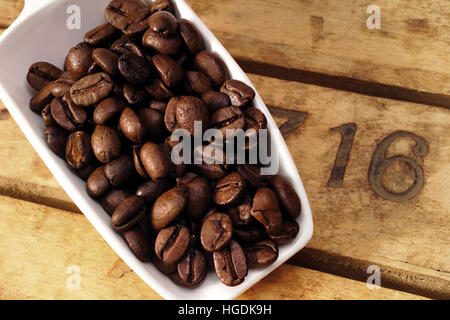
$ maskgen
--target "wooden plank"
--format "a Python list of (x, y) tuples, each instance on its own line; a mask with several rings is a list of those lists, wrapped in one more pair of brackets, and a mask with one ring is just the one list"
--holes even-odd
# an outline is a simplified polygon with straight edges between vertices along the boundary
[[(160, 299), (160, 297), (132, 272), (118, 257), (83, 216), (27, 202), (0, 196), (0, 299)], [(240, 297), (240, 299), (424, 299), (421, 297), (384, 288), (370, 291), (364, 283), (294, 266), (284, 265)], [(71, 282), (76, 271), (80, 274), (80, 285), (78, 290), (75, 282)]]

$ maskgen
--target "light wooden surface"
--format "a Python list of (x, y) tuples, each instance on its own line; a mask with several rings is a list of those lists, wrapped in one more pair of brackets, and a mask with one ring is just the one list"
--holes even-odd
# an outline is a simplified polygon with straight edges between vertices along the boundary
[[(267, 104), (274, 107), (273, 114), (277, 123), (296, 122), (297, 129), (288, 135), (287, 142), (309, 195), (315, 221), (315, 235), (306, 249), (246, 294), (242, 298), (286, 299), (413, 298), (405, 292), (433, 298), (450, 298), (450, 226), (450, 201), (448, 196), (450, 172), (450, 109), (430, 106), (436, 104), (434, 98), (430, 100), (430, 105), (380, 98), (343, 91), (297, 82), (308, 79), (281, 80), (273, 77), (290, 78), (278, 74), (264, 75), (268, 73), (256, 66), (263, 63), (272, 66), (324, 73), (323, 77), (335, 75), (442, 94), (445, 90), (448, 64), (424, 47), (421, 63), (406, 63), (400, 56), (410, 54), (402, 47), (408, 37), (414, 43), (438, 45), (432, 39), (444, 36), (441, 29), (430, 33), (428, 39), (413, 30), (394, 29), (405, 16), (406, 1), (398, 1), (397, 9), (382, 3), (395, 18), (383, 13), (390, 30), (396, 35), (384, 50), (370, 50), (370, 57), (359, 52), (374, 35), (362, 28), (365, 3), (340, 4), (356, 14), (342, 23), (343, 11), (333, 3), (302, 1), (226, 1), (188, 0), (193, 7), (243, 65), (263, 75), (249, 74), (251, 79)], [(79, 211), (57, 183), (0, 103), (0, 140), (0, 193), (9, 197), (0, 197), (0, 251), (0, 298), (157, 298), (155, 294), (127, 268), (97, 234), (82, 215), (73, 213)], [(425, 156), (419, 158), (413, 154), (414, 141), (410, 138), (399, 138), (387, 149), (387, 157), (402, 155), (414, 158), (424, 170), (424, 186), (416, 197), (404, 202), (394, 202), (378, 196), (369, 186), (368, 175), (372, 157), (379, 143), (390, 134), (399, 131), (408, 131), (424, 139), (430, 148)], [(330, 129), (354, 122), (357, 127), (341, 189), (328, 186), (341, 139), (339, 134)], [(385, 183), (392, 191), (409, 187), (416, 177), (406, 164), (399, 162), (389, 168)], [(65, 269), (68, 264), (80, 265), (87, 285), (77, 292), (67, 291)], [(9, 25), (20, 10), (20, 1), (0, 0), (0, 23), (0, 27)], [(367, 290), (365, 282), (369, 265), (378, 265), (382, 272), (382, 286), (395, 289)], [(430, 9), (413, 0), (407, 13), (415, 17), (422, 15), (438, 24), (437, 11), (430, 11), (439, 1), (433, 2)], [(323, 18), (324, 35), (319, 34), (316, 43), (311, 42), (306, 24), (316, 25), (308, 16)], [(372, 68), (381, 71), (376, 78), (366, 78), (366, 69), (354, 70), (361, 64), (365, 65), (370, 58), (375, 64)], [(55, 247), (48, 246), (52, 237), (62, 244)], [(68, 226), (73, 222), (80, 233), (69, 231)], [(283, 42), (283, 56), (274, 48)], [(443, 25), (448, 18), (443, 10), (440, 18)], [(130, 292), (123, 292), (123, 286), (133, 287)], [(50, 278), (43, 268), (56, 275)], [(294, 7), (303, 9), (297, 13), (291, 11)], [(345, 88), (350, 91), (362, 91), (356, 88)], [(248, 13), (253, 19), (244, 19)], [(414, 88), (405, 79), (416, 84)], [(110, 274), (119, 274), (119, 280)], [(349, 30), (355, 24), (356, 31)], [(395, 38), (401, 45), (395, 46)]]

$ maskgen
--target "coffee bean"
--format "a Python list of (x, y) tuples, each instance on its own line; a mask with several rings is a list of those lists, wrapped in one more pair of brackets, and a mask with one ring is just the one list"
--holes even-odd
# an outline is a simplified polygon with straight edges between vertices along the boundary
[(207, 51), (201, 51), (194, 57), (193, 64), (197, 69), (207, 75), (212, 80), (216, 87), (220, 87), (229, 78), (227, 69), (222, 59), (215, 54)]
[(140, 223), (144, 217), (146, 212), (145, 200), (135, 195), (132, 195), (126, 199), (117, 207), (112, 216), (112, 223), (114, 228), (118, 231), (122, 232), (130, 229)]
[(220, 109), (225, 107), (230, 106), (231, 102), (228, 96), (225, 94), (221, 92), (210, 90), (202, 95), (201, 99), (207, 107), (211, 115)]
[(199, 176), (195, 176), (191, 181), (184, 183), (178, 184), (187, 187), (188, 195), (188, 199), (187, 204), (184, 211), (188, 218), (194, 221), (199, 221), (204, 215), (209, 208), (211, 203), (212, 195), (212, 190), (208, 181), (208, 180), (203, 177)]
[(132, 152), (133, 160), (136, 172), (143, 178), (145, 179), (149, 179), (149, 177), (143, 166), (141, 161), (140, 160), (140, 148), (139, 146), (136, 146), (132, 147)]
[(177, 262), (169, 264), (165, 263), (162, 261), (156, 256), (155, 255), (152, 259), (152, 263), (162, 274), (170, 276), (176, 272), (177, 270)]
[(241, 81), (237, 80), (227, 80), (221, 87), (220, 91), (228, 95), (230, 99), (232, 105), (236, 107), (243, 107), (249, 104), (255, 97), (255, 91), (249, 86)]
[(119, 59), (118, 55), (111, 51), (107, 49), (102, 48), (98, 48), (93, 51), (92, 56), (93, 59), (97, 65), (101, 68), (107, 73), (112, 76), (116, 75), (118, 71), (118, 59)]
[(53, 98), (52, 91), (52, 84), (53, 83), (49, 82), (35, 95), (31, 98), (29, 105), (30, 109), (35, 112), (37, 113), (41, 113), (44, 107), (45, 107), (50, 103), (51, 103)]
[(256, 165), (251, 165), (246, 164), (242, 165), (238, 165), (237, 168), (237, 172), (243, 177), (247, 184), (248, 185), (252, 186), (254, 188), (260, 188), (265, 187), (268, 185), (267, 180), (267, 178), (261, 175), (261, 168)]
[(77, 79), (79, 79), (87, 75), (88, 70), (93, 62), (92, 55), (92, 47), (86, 43), (83, 42), (76, 45), (75, 47), (71, 48), (65, 60), (64, 66), (64, 70), (69, 71), (74, 74)]
[(99, 26), (87, 32), (84, 37), (84, 42), (85, 42), (95, 47), (106, 45), (111, 41), (119, 36), (120, 32), (119, 30), (115, 28), (109, 23), (104, 24)]
[(123, 111), (120, 118), (119, 122), (119, 126), (122, 133), (130, 140), (135, 143), (140, 144), (142, 143), (145, 137), (146, 133), (146, 129), (145, 125), (138, 115), (137, 115), (133, 109), (126, 107)]
[(189, 21), (185, 19), (181, 19), (179, 22), (180, 35), (181, 35), (190, 53), (194, 55), (205, 49), (202, 37), (196, 27)]
[(46, 127), (51, 126), (55, 124), (55, 122), (51, 113), (51, 104), (48, 104), (47, 106), (42, 109), (41, 116), (44, 123)]
[(167, 100), (175, 96), (174, 95), (174, 94), (161, 80), (157, 78), (150, 82), (149, 84), (145, 85), (145, 89), (154, 99), (161, 100)]
[(104, 170), (104, 166), (100, 166), (102, 167), (99, 167), (91, 173), (87, 180), (86, 185), (86, 190), (89, 196), (96, 198), (101, 196), (104, 194), (111, 188), (111, 184), (110, 184), (108, 179), (105, 174)]
[(172, 98), (167, 107), (164, 120), (167, 129), (171, 132), (175, 131), (177, 129), (185, 129), (192, 135), (194, 135), (194, 123), (197, 121), (202, 121), (202, 128), (203, 132), (209, 125), (209, 114), (203, 102), (198, 98), (190, 96), (181, 96), (183, 97)]
[(274, 175), (276, 176), (272, 176), (270, 182), (274, 190), (277, 195), (281, 205), (285, 212), (288, 213), (291, 218), (296, 219), (300, 216), (301, 212), (301, 204), (300, 199), (297, 193), (293, 188), (291, 184), (283, 177), (279, 175)]
[(184, 258), (179, 261), (177, 267), (177, 275), (179, 280), (181, 280), (176, 282), (184, 286), (189, 287), (194, 287), (199, 285), (203, 280), (206, 276), (207, 272), (207, 266), (205, 257), (201, 251), (196, 249), (189, 249), (187, 253)]
[(216, 212), (206, 217), (203, 219), (200, 236), (201, 243), (204, 249), (209, 252), (212, 252), (220, 250), (229, 243), (232, 237), (233, 233), (233, 225), (231, 220), (227, 214)]
[(263, 225), (269, 235), (277, 235), (281, 232), (283, 221), (281, 210), (279, 204), (277, 197), (274, 192), (267, 188), (260, 188), (255, 195), (253, 200), (253, 204), (251, 213), (253, 217)]
[(101, 125), (105, 124), (111, 119), (115, 116), (121, 113), (125, 107), (125, 103), (120, 99), (116, 97), (110, 97), (112, 98), (107, 98), (98, 104), (94, 111), (93, 115), (93, 119), (96, 124)]
[(105, 10), (105, 14), (106, 18), (110, 24), (116, 28), (122, 30), (124, 33), (130, 25), (135, 21), (129, 17), (134, 17), (134, 13), (135, 14), (142, 10), (148, 9), (148, 5), (146, 1), (142, 0), (112, 0), (109, 4)]
[(135, 256), (142, 262), (149, 262), (150, 260), (152, 250), (149, 241), (148, 236), (139, 226), (133, 228), (129, 230), (124, 231), (123, 236), (128, 245)]
[(169, 12), (165, 11), (160, 11), (151, 15), (148, 21), (148, 25), (150, 30), (165, 37), (173, 35), (178, 31), (178, 22), (174, 15)]
[(144, 8), (146, 9), (141, 9), (129, 15), (126, 19), (125, 25), (121, 28), (124, 35), (131, 37), (135, 36), (142, 33), (147, 30), (148, 26), (148, 22), (147, 21), (151, 13), (149, 8)]
[(164, 36), (156, 32), (149, 28), (144, 35), (142, 40), (143, 46), (155, 53), (171, 56), (176, 56), (181, 50), (183, 45), (183, 41), (179, 35), (177, 34), (170, 36)]
[(33, 88), (37, 90), (41, 90), (46, 84), (55, 80), (59, 78), (63, 71), (57, 67), (47, 62), (38, 62), (31, 65), (28, 72), (27, 77), (28, 82)]
[(109, 180), (112, 185), (116, 187), (121, 187), (127, 184), (133, 177), (135, 172), (133, 163), (131, 157), (127, 155), (124, 155), (119, 158), (110, 162), (105, 165), (105, 174)]
[(297, 236), (300, 230), (299, 224), (294, 220), (288, 219), (283, 220), (283, 224), (281, 232), (277, 235), (270, 235), (271, 239), (275, 241), (278, 245), (281, 245), (286, 244), (294, 240)]
[(219, 180), (215, 186), (213, 200), (217, 205), (222, 206), (230, 206), (234, 205), (239, 202), (244, 192), (245, 183), (241, 176), (236, 172), (234, 172)]
[(278, 248), (275, 242), (268, 240), (264, 240), (259, 242), (254, 243), (245, 247), (245, 251), (247, 260), (248, 267), (255, 267), (255, 268), (269, 265), (273, 263), (277, 260), (278, 256)]
[(188, 193), (186, 188), (182, 187), (178, 187), (169, 190), (160, 196), (155, 202), (151, 211), (151, 221), (153, 228), (158, 231), (164, 228), (170, 224), (174, 220), (179, 216), (184, 209), (186, 205)]
[(67, 137), (67, 133), (58, 127), (54, 126), (49, 126), (44, 129), (44, 135), (47, 142), (52, 151), (60, 157), (64, 159), (65, 158), (65, 154), (68, 136)]
[(60, 97), (67, 94), (70, 94), (70, 90), (75, 81), (66, 79), (58, 79), (50, 83), (51, 91), (52, 95), (55, 97)]
[(135, 194), (145, 199), (147, 203), (152, 204), (164, 193), (169, 190), (172, 186), (171, 182), (167, 179), (165, 179), (160, 182), (148, 181), (138, 186), (138, 187)]
[(170, 160), (168, 156), (160, 146), (156, 144), (151, 142), (147, 142), (140, 150), (140, 159), (147, 173), (153, 181), (158, 182), (166, 178), (169, 172), (170, 168), (169, 164)]
[(248, 268), (245, 254), (241, 246), (236, 241), (232, 240), (228, 246), (219, 251), (214, 252), (213, 257), (215, 270), (218, 277), (221, 282), (228, 286), (237, 286), (243, 282), (248, 273)]
[(267, 129), (267, 120), (265, 116), (261, 111), (254, 107), (250, 107), (245, 110), (245, 114), (246, 124), (247, 129), (254, 129), (256, 133), (260, 130), (263, 129)]
[(52, 116), (56, 123), (64, 129), (71, 132), (76, 130), (82, 127), (86, 121), (87, 117), (86, 111), (81, 108), (77, 107), (73, 102), (69, 95), (65, 95), (54, 99), (51, 104), (51, 112)]
[(153, 2), (151, 6), (151, 12), (152, 14), (159, 11), (167, 11), (172, 13), (172, 14), (174, 13), (174, 9), (173, 5), (170, 0), (157, 0)]
[(186, 89), (189, 92), (200, 96), (205, 93), (211, 90), (212, 85), (211, 84), (211, 80), (204, 74), (200, 72), (191, 71), (187, 71), (185, 75), (184, 81)]
[(120, 72), (125, 79), (130, 82), (135, 84), (139, 84), (147, 82), (150, 78), (151, 74), (151, 69), (146, 59), (130, 53), (128, 53), (121, 56), (118, 61), (118, 67)]
[(158, 258), (166, 264), (170, 264), (178, 262), (183, 256), (187, 250), (189, 246), (190, 236), (190, 232), (188, 228), (179, 224), (169, 227), (163, 229), (159, 232), (155, 242), (155, 252)]
[(82, 107), (86, 107), (91, 106), (98, 103), (108, 96), (112, 91), (114, 87), (113, 81), (108, 74), (102, 72), (87, 76), (75, 82), (71, 88), (70, 93), (71, 97), (75, 104)]
[(127, 190), (123, 189), (113, 189), (104, 195), (100, 198), (100, 203), (103, 209), (110, 215), (112, 215), (117, 207), (127, 198), (131, 195)]
[(252, 201), (250, 197), (247, 193), (245, 193), (240, 203), (236, 206), (227, 208), (227, 212), (231, 219), (232, 219), (234, 226), (244, 226), (248, 225), (251, 221), (252, 217), (251, 215), (251, 211)]
[(147, 137), (154, 141), (159, 141), (163, 139), (168, 134), (164, 122), (164, 114), (159, 111), (149, 108), (142, 108), (138, 110), (138, 114), (143, 123), (144, 123), (147, 130)]
[(116, 131), (106, 126), (102, 125), (97, 125), (91, 137), (91, 143), (94, 154), (98, 160), (102, 163), (107, 163), (119, 157), (121, 153), (121, 140)]
[(155, 100), (151, 100), (148, 107), (163, 114), (165, 113), (167, 107), (167, 103), (163, 101)]
[(124, 54), (133, 54), (143, 58), (145, 57), (144, 52), (133, 40), (128, 37), (124, 35), (122, 37), (117, 40), (111, 45), (110, 50), (119, 55), (120, 56)]
[(226, 107), (220, 109), (214, 113), (211, 117), (211, 125), (216, 129), (220, 130), (223, 137), (229, 139), (235, 136), (238, 131), (236, 130), (243, 130), (245, 127), (245, 119), (243, 113), (240, 108), (234, 107)]
[(91, 146), (91, 139), (90, 135), (82, 131), (72, 132), (68, 138), (66, 149), (66, 159), (68, 163), (72, 168), (77, 170), (85, 168), (90, 164), (93, 158)]
[(168, 88), (173, 88), (178, 86), (182, 82), (184, 73), (180, 65), (173, 60), (169, 57), (164, 55), (155, 55), (152, 60), (155, 68), (160, 78), (163, 82)]
[(239, 228), (235, 228), (234, 231), (234, 237), (240, 241), (245, 244), (253, 243), (262, 239), (263, 235), (263, 232), (257, 227), (253, 225), (249, 225), (251, 226), (245, 226), (247, 227), (241, 229)]
[(131, 105), (137, 105), (141, 106), (147, 103), (148, 101), (148, 95), (144, 88), (140, 86), (128, 83), (124, 85), (123, 90), (123, 96), (127, 102)]

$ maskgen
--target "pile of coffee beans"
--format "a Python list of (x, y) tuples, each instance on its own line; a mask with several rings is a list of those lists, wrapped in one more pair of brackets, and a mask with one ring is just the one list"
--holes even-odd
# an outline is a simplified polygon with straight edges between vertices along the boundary
[[(251, 105), (256, 95), (253, 89), (241, 81), (229, 79), (228, 70), (221, 58), (205, 49), (203, 40), (195, 26), (190, 21), (175, 18), (173, 4), (168, 0), (158, 0), (149, 5), (146, 0), (112, 0), (105, 10), (107, 22), (86, 33), (84, 41), (71, 48), (66, 57), (63, 70), (47, 62), (37, 62), (28, 69), (27, 81), (38, 92), (30, 101), (30, 109), (42, 115), (45, 126), (44, 134), (50, 148), (66, 161), (75, 174), (85, 180), (87, 194), (98, 201), (111, 218), (113, 228), (121, 234), (137, 258), (144, 262), (152, 261), (157, 268), (178, 284), (188, 287), (198, 286), (212, 268), (224, 285), (235, 286), (243, 282), (250, 268), (267, 266), (278, 259), (278, 246), (292, 241), (299, 232), (298, 218), (301, 211), (300, 199), (288, 181), (281, 176), (263, 176), (259, 165), (206, 163), (192, 164), (173, 164), (170, 151), (176, 146), (170, 136), (178, 129), (183, 129), (191, 135), (195, 134), (194, 121), (201, 121), (203, 129), (216, 128), (230, 139), (230, 130), (267, 129), (267, 120), (263, 113)], [(197, 152), (202, 153), (208, 143), (204, 143)], [(246, 149), (255, 147), (247, 144)]]

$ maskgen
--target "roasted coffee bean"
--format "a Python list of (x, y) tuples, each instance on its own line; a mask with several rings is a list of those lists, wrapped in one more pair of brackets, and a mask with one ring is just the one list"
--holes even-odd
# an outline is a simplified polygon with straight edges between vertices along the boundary
[(187, 71), (185, 74), (184, 82), (187, 92), (195, 94), (199, 96), (211, 90), (212, 86), (210, 78), (208, 77), (204, 74), (200, 72), (191, 71)]
[(185, 187), (178, 187), (169, 190), (160, 196), (155, 202), (151, 211), (151, 222), (154, 230), (160, 230), (166, 227), (173, 221), (181, 214), (185, 207), (187, 202), (188, 192)]
[(102, 163), (107, 163), (119, 157), (121, 153), (121, 140), (117, 132), (109, 127), (102, 125), (97, 125), (91, 137), (91, 143), (94, 154), (98, 160)]
[(228, 96), (228, 95), (225, 94), (221, 92), (210, 90), (202, 95), (201, 100), (205, 103), (211, 115), (220, 109), (225, 107), (230, 106), (231, 102)]
[(264, 241), (257, 242), (250, 245), (246, 246), (244, 250), (246, 254), (247, 261), (248, 267), (255, 267), (255, 268), (269, 265), (273, 263), (277, 260), (278, 256), (278, 248), (275, 242), (268, 240), (262, 240)]
[(159, 11), (167, 11), (172, 13), (172, 14), (174, 13), (174, 9), (173, 5), (170, 0), (157, 0), (153, 2), (151, 6), (151, 12), (152, 14)]
[(84, 37), (84, 42), (85, 42), (95, 47), (106, 45), (116, 38), (120, 35), (120, 31), (112, 26), (111, 24), (107, 23), (99, 26), (87, 32)]
[(116, 28), (126, 32), (127, 28), (135, 21), (133, 17), (137, 13), (142, 10), (148, 9), (148, 3), (144, 0), (112, 0), (109, 4), (105, 10), (105, 16), (109, 23)]
[(227, 80), (221, 87), (220, 91), (228, 95), (230, 99), (232, 105), (236, 107), (243, 107), (247, 105), (254, 100), (255, 96), (255, 91), (249, 86), (241, 81), (237, 80)]
[(222, 59), (215, 54), (207, 51), (201, 51), (194, 57), (193, 64), (197, 69), (207, 75), (212, 80), (216, 87), (220, 87), (229, 77), (227, 68), (224, 63)]
[(163, 101), (155, 100), (151, 100), (148, 107), (151, 109), (155, 110), (163, 114), (165, 113), (167, 107), (167, 103)]
[(265, 187), (268, 185), (267, 178), (261, 175), (261, 168), (256, 165), (250, 165), (246, 164), (244, 165), (238, 165), (237, 168), (238, 173), (243, 177), (247, 184), (255, 188), (260, 188)]
[(151, 74), (151, 70), (150, 66), (146, 60), (146, 59), (130, 53), (128, 53), (121, 56), (118, 61), (118, 67), (120, 72), (125, 79), (130, 82), (136, 84), (141, 84), (147, 82), (150, 78)]
[(291, 184), (283, 177), (279, 175), (271, 176), (270, 182), (274, 190), (277, 195), (281, 205), (285, 212), (288, 213), (291, 218), (296, 219), (300, 216), (301, 212), (301, 204), (300, 199), (297, 193), (293, 188)]
[(173, 88), (178, 86), (182, 82), (184, 73), (180, 65), (168, 56), (162, 55), (155, 55), (152, 60), (155, 68), (160, 78), (163, 82), (168, 88)]
[(163, 229), (159, 232), (155, 242), (155, 252), (157, 256), (162, 262), (166, 264), (170, 264), (178, 262), (183, 256), (186, 252), (189, 246), (190, 238), (190, 232), (188, 228), (179, 224), (169, 227)]
[(64, 71), (70, 71), (78, 79), (79, 79), (87, 75), (88, 70), (93, 63), (92, 54), (92, 47), (88, 44), (83, 42), (76, 45), (75, 47), (71, 48), (65, 60), (64, 67)]
[(93, 157), (91, 146), (91, 139), (90, 135), (82, 131), (78, 131), (72, 133), (68, 138), (66, 148), (66, 159), (68, 163), (72, 168), (77, 170), (86, 168), (92, 161)]
[(76, 75), (69, 71), (64, 71), (60, 76), (58, 79), (59, 80), (65, 80), (72, 81), (73, 83), (80, 79), (80, 78), (76, 76)]
[(211, 125), (216, 129), (220, 130), (224, 138), (228, 139), (233, 137), (237, 132), (237, 130), (243, 130), (245, 127), (245, 118), (240, 108), (230, 106), (230, 107), (221, 108), (217, 111), (211, 116)]
[(165, 37), (173, 35), (178, 31), (178, 22), (174, 15), (169, 12), (165, 11), (160, 11), (151, 15), (148, 21), (148, 25), (150, 30), (161, 35)]
[(51, 113), (51, 104), (49, 104), (44, 108), (42, 109), (41, 116), (46, 127), (51, 126), (55, 124), (55, 122)]
[(112, 185), (116, 187), (121, 187), (125, 185), (133, 178), (135, 170), (134, 169), (134, 165), (130, 156), (124, 155), (119, 158), (110, 162), (105, 165), (105, 174), (109, 180)]
[(179, 184), (186, 186), (188, 191), (188, 199), (187, 204), (184, 211), (188, 218), (194, 221), (198, 221), (202, 218), (209, 208), (211, 203), (212, 195), (212, 190), (208, 181), (208, 180), (200, 176), (196, 176), (188, 182)]
[(132, 153), (135, 169), (138, 174), (143, 178), (145, 179), (149, 179), (149, 177), (143, 166), (141, 161), (140, 160), (140, 148), (139, 146), (136, 146), (132, 147)]
[(94, 60), (88, 69), (87, 72), (86, 76), (87, 75), (91, 75), (102, 71), (102, 70), (98, 64), (97, 64)]
[(169, 190), (172, 186), (171, 182), (169, 180), (165, 179), (160, 182), (148, 181), (138, 186), (137, 190), (136, 191), (136, 195), (137, 195), (145, 199), (147, 203), (152, 204), (164, 193)]
[(107, 98), (98, 104), (94, 111), (93, 115), (93, 119), (96, 124), (101, 125), (105, 124), (111, 119), (122, 112), (125, 107), (125, 103), (120, 99), (116, 97), (110, 97), (112, 98)]
[(234, 230), (234, 237), (238, 240), (245, 244), (252, 243), (261, 240), (263, 236), (263, 232), (258, 228), (255, 226), (251, 225), (242, 229), (236, 228)]
[(253, 129), (257, 132), (262, 129), (267, 129), (267, 119), (266, 117), (261, 111), (254, 107), (250, 107), (245, 110), (246, 128), (249, 129)]
[(124, 238), (134, 255), (142, 262), (149, 262), (150, 260), (152, 250), (148, 236), (144, 230), (138, 226), (126, 231), (122, 234)]
[(300, 230), (299, 224), (294, 220), (288, 219), (283, 220), (283, 224), (281, 232), (277, 235), (276, 236), (272, 235), (270, 236), (272, 240), (273, 240), (279, 245), (287, 244), (288, 243), (294, 240), (297, 236)]
[(110, 215), (112, 215), (117, 207), (127, 198), (131, 195), (127, 190), (123, 189), (112, 189), (112, 190), (108, 192), (100, 198), (100, 203), (103, 209)]
[(86, 190), (89, 196), (96, 198), (101, 196), (107, 192), (111, 187), (111, 185), (108, 179), (105, 174), (104, 170), (104, 166), (100, 166), (102, 167), (99, 167), (91, 173), (87, 180), (86, 185)]
[(251, 208), (252, 204), (250, 196), (249, 196), (246, 192), (242, 198), (242, 201), (236, 206), (227, 208), (227, 212), (233, 222), (234, 226), (244, 226), (248, 225), (251, 221), (252, 218), (251, 213)]
[(87, 107), (98, 103), (108, 96), (112, 91), (114, 87), (113, 82), (111, 78), (108, 74), (102, 72), (87, 76), (75, 82), (71, 88), (70, 93), (72, 99), (76, 105), (83, 107)]
[(190, 96), (181, 96), (183, 97), (172, 98), (167, 107), (164, 120), (167, 129), (171, 132), (175, 131), (177, 129), (185, 129), (192, 135), (194, 135), (194, 125), (195, 121), (202, 121), (202, 131), (206, 130), (209, 126), (209, 114), (203, 102), (198, 98)]
[(148, 21), (147, 21), (151, 14), (150, 10), (149, 8), (145, 8), (137, 11), (133, 13), (129, 16), (127, 17), (126, 22), (122, 29), (122, 32), (127, 36), (132, 37), (143, 33), (148, 27)]
[(143, 142), (146, 134), (146, 129), (145, 125), (138, 115), (137, 115), (133, 109), (126, 107), (123, 111), (120, 118), (119, 122), (119, 126), (122, 133), (130, 140), (135, 143), (140, 144)]
[(44, 129), (44, 135), (47, 142), (49, 146), (54, 153), (60, 157), (64, 159), (65, 157), (66, 148), (67, 142), (68, 137), (66, 132), (56, 126), (49, 126)]
[(144, 199), (136, 195), (132, 195), (126, 199), (117, 207), (112, 216), (112, 223), (114, 228), (118, 231), (122, 232), (128, 230), (132, 228), (142, 221), (145, 215), (146, 211), (146, 207)]
[(71, 94), (70, 93), (71, 86), (75, 83), (75, 81), (66, 79), (58, 79), (50, 83), (51, 88), (51, 92), (54, 97), (60, 97), (67, 94)]
[(282, 215), (278, 200), (276, 194), (268, 188), (260, 188), (256, 193), (253, 200), (252, 210), (251, 212), (252, 216), (264, 226), (268, 234), (274, 236), (278, 235), (281, 231), (283, 223)]
[(177, 274), (178, 282), (176, 279), (175, 282), (187, 287), (194, 287), (199, 285), (203, 280), (206, 276), (207, 272), (207, 266), (205, 257), (201, 251), (193, 248), (189, 249), (183, 259), (178, 262), (176, 276)]
[(213, 200), (217, 205), (222, 206), (230, 206), (234, 205), (239, 202), (244, 192), (245, 187), (245, 183), (241, 176), (236, 172), (234, 172), (219, 180), (215, 186)]
[(168, 134), (164, 122), (164, 118), (163, 114), (159, 111), (149, 108), (142, 108), (138, 110), (138, 114), (140, 118), (145, 125), (147, 133), (147, 137), (154, 141), (159, 141), (163, 139)]
[(147, 173), (153, 181), (158, 182), (166, 178), (169, 172), (170, 168), (170, 159), (164, 151), (160, 146), (152, 142), (148, 142), (140, 149), (140, 159)]
[(195, 167), (195, 171), (200, 175), (206, 178), (213, 180), (215, 180), (223, 178), (227, 173), (228, 172), (224, 169), (223, 165), (217, 164), (196, 164)]
[(54, 99), (51, 104), (51, 112), (52, 116), (56, 123), (64, 129), (70, 132), (74, 131), (82, 127), (86, 121), (87, 117), (87, 114), (85, 110), (76, 106), (73, 102), (69, 95), (65, 95)]
[(183, 45), (183, 41), (179, 35), (177, 34), (170, 36), (165, 36), (152, 30), (153, 29), (148, 29), (144, 35), (142, 40), (143, 46), (147, 48), (156, 53), (162, 54), (164, 55), (175, 56), (181, 52)]
[(169, 264), (167, 264), (162, 261), (155, 255), (156, 256), (152, 257), (152, 263), (162, 274), (170, 276), (174, 274), (177, 270), (177, 262)]
[(143, 87), (128, 83), (124, 85), (123, 90), (123, 96), (127, 102), (131, 105), (144, 105), (147, 101), (148, 103), (148, 98), (149, 98), (147, 93)]
[(98, 48), (93, 51), (92, 56), (93, 59), (97, 65), (101, 68), (107, 73), (112, 76), (116, 75), (118, 71), (118, 59), (119, 59), (118, 55), (111, 51), (107, 49), (102, 48)]
[(217, 251), (221, 249), (228, 244), (232, 237), (233, 233), (233, 225), (231, 220), (229, 216), (223, 213), (217, 212), (205, 217), (202, 223), (200, 238), (202, 246), (206, 251), (211, 252)]
[(219, 251), (214, 252), (213, 257), (214, 261), (214, 265), (216, 273), (221, 282), (228, 286), (237, 286), (243, 282), (248, 273), (248, 268), (245, 254), (242, 248), (236, 240), (232, 240), (228, 246)]
[(120, 56), (124, 54), (133, 54), (141, 57), (144, 58), (144, 53), (142, 50), (133, 40), (126, 36), (122, 36), (111, 45), (110, 50), (119, 55)]
[(89, 177), (99, 165), (97, 162), (93, 161), (92, 162), (88, 164), (85, 168), (80, 169), (76, 169), (78, 170), (72, 168), (72, 171), (79, 177), (86, 182)]
[(37, 90), (41, 90), (46, 84), (55, 80), (59, 78), (63, 71), (57, 67), (47, 62), (37, 62), (30, 66), (27, 76), (27, 81), (33, 88)]
[(189, 21), (185, 19), (181, 19), (179, 22), (179, 27), (180, 33), (190, 53), (194, 55), (205, 49), (202, 37), (196, 27)]
[(52, 102), (53, 96), (51, 90), (52, 92), (52, 84), (53, 83), (49, 82), (34, 96), (31, 98), (29, 106), (31, 110), (37, 113), (41, 113), (44, 107), (45, 107), (50, 103)]
[(173, 97), (174, 93), (170, 91), (170, 90), (161, 80), (157, 78), (150, 82), (149, 84), (145, 85), (145, 89), (154, 99), (161, 100), (167, 100)]

